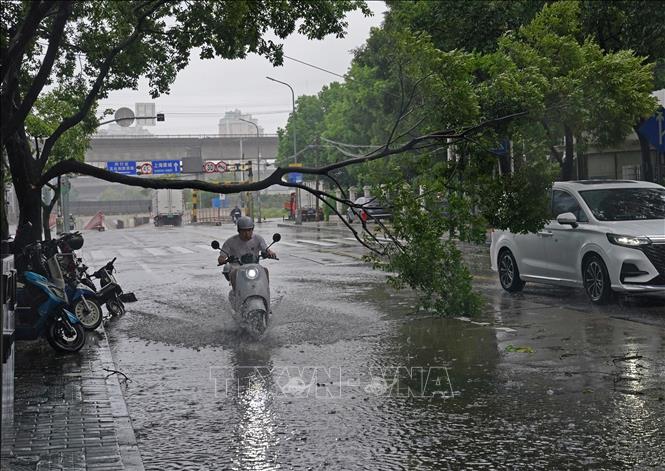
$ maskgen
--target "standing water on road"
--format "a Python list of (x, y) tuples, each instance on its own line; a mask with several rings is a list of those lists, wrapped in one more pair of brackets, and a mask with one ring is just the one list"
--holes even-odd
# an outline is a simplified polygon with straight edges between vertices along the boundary
[(543, 301), (542, 295), (513, 297), (479, 286), (489, 301), (484, 315), (475, 319), (415, 315), (411, 294), (396, 294), (386, 288), (383, 275), (333, 253), (308, 254), (308, 263), (297, 250), (281, 248), (280, 263), (268, 264), (274, 300), (273, 326), (258, 343), (243, 337), (232, 322), (225, 300), (227, 288), (213, 262), (214, 254), (180, 260), (156, 260), (150, 267), (155, 276), (127, 273), (140, 299), (125, 316), (107, 326), (117, 368), (131, 378), (124, 391), (146, 469), (430, 469), (602, 469), (655, 468), (663, 462), (664, 403), (663, 398), (663, 329)]

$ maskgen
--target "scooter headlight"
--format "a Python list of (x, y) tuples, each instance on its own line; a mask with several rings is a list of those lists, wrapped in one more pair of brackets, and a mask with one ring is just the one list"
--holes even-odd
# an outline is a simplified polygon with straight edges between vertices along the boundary
[(245, 275), (248, 279), (253, 280), (257, 278), (258, 276), (258, 270), (253, 268), (251, 268), (245, 271)]

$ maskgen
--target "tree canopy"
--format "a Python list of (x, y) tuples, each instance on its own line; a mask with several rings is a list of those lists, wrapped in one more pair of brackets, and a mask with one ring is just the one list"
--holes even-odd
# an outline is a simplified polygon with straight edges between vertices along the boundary
[[(33, 228), (31, 238), (39, 238), (41, 205), (40, 190), (44, 173), (53, 163), (51, 159), (56, 145), (65, 133), (83, 121), (91, 122), (96, 102), (113, 90), (136, 88), (140, 78), (147, 78), (152, 96), (167, 93), (178, 72), (188, 64), (192, 51), (196, 49), (204, 60), (217, 57), (228, 59), (244, 58), (251, 53), (263, 55), (276, 65), (281, 65), (283, 56), (282, 45), (271, 37), (282, 39), (296, 31), (311, 39), (332, 35), (342, 38), (346, 27), (345, 13), (360, 8), (367, 16), (370, 12), (364, 2), (359, 0), (318, 1), (294, 0), (283, 2), (256, 0), (250, 2), (201, 0), (195, 2), (170, 0), (86, 1), (14, 1), (4, 2), (0, 15), (3, 25), (0, 41), (1, 113), (0, 144), (8, 162), (19, 203), (21, 222), (31, 221)], [(51, 88), (55, 87), (60, 101), (71, 105), (55, 126), (51, 125), (38, 151), (34, 149), (26, 125), (40, 98)]]

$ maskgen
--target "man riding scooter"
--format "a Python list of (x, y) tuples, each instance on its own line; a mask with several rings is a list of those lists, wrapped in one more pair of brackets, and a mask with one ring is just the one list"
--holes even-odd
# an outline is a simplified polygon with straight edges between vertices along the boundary
[[(251, 218), (245, 216), (238, 220), (238, 234), (228, 239), (221, 249), (218, 241), (212, 241), (211, 246), (216, 250), (221, 250), (221, 254), (218, 258), (218, 263), (224, 266), (223, 275), (231, 281), (232, 289), (229, 293), (229, 301), (232, 311), (232, 315), (241, 328), (258, 340), (267, 329), (271, 315), (268, 270), (260, 264), (258, 260), (268, 258), (277, 259), (276, 254), (271, 251), (262, 237), (253, 234), (254, 224)], [(273, 244), (281, 239), (280, 233), (273, 234)]]
[[(243, 216), (238, 219), (237, 225), (238, 233), (226, 240), (222, 247), (222, 252), (218, 258), (218, 263), (221, 265), (226, 264), (229, 258), (232, 257), (236, 260), (241, 260), (243, 255), (250, 254), (257, 258), (264, 251), (269, 258), (277, 258), (276, 254), (269, 249), (264, 239), (259, 235), (253, 233), (254, 227), (254, 221), (249, 217)], [(227, 279), (230, 279), (232, 287), (235, 291), (235, 269), (239, 265), (233, 260), (224, 267), (224, 274)], [(268, 270), (264, 267), (262, 267), (265, 271), (267, 276)]]

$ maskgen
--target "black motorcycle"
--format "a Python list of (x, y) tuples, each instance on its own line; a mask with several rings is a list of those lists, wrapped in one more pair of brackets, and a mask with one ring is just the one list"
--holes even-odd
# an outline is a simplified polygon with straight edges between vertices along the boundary
[[(96, 297), (99, 302), (105, 304), (109, 313), (113, 316), (118, 316), (123, 315), (126, 311), (125, 302), (136, 302), (137, 299), (134, 293), (124, 293), (114, 274), (115, 269), (114, 264), (116, 258), (114, 258), (91, 275), (87, 271), (88, 267), (84, 265), (80, 258), (78, 269), (81, 283), (96, 291)], [(99, 279), (100, 286), (98, 291), (93, 280), (94, 278)]]

